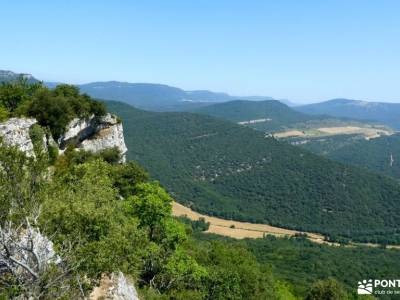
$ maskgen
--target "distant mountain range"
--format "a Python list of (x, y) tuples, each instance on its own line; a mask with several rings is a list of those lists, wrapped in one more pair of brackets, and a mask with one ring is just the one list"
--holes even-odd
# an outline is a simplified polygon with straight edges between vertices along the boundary
[[(274, 98), (264, 96), (233, 96), (226, 93), (216, 92), (205, 90), (186, 91), (182, 89), (162, 84), (142, 83), (133, 83), (113, 81), (96, 82), (78, 85), (82, 92), (86, 93), (93, 97), (103, 99), (121, 101), (142, 109), (157, 111), (184, 111), (208, 105), (217, 102), (224, 102), (239, 99), (260, 101), (258, 100), (270, 100)], [(31, 80), (38, 81), (32, 75), (26, 74), (19, 74), (9, 71), (0, 71), (0, 81), (9, 81), (17, 79), (20, 76), (28, 76)], [(53, 88), (59, 84), (59, 82), (43, 82), (48, 88)]]
[(311, 114), (324, 114), (336, 117), (345, 117), (362, 120), (372, 120), (381, 122), (398, 130), (400, 130), (400, 103), (369, 102), (360, 100), (338, 99), (334, 99), (328, 101), (319, 103), (300, 106), (295, 107), (295, 109), (301, 112)]
[[(82, 91), (93, 97), (101, 99), (110, 100), (121, 101), (142, 109), (154, 111), (194, 111), (197, 109), (203, 108), (212, 104), (237, 100), (248, 100), (252, 101), (273, 100), (271, 97), (257, 96), (233, 96), (226, 93), (222, 93), (203, 90), (186, 91), (179, 88), (161, 84), (143, 83), (132, 83), (113, 81), (106, 82), (95, 82), (86, 84), (78, 85)], [(366, 101), (342, 99), (336, 99), (314, 104), (298, 106), (287, 100), (278, 100), (292, 107), (298, 111), (303, 113), (315, 115), (327, 115), (335, 117), (343, 117), (353, 119), (381, 122), (396, 129), (400, 130), (400, 103), (366, 102)], [(22, 76), (33, 82), (38, 80), (29, 74), (20, 74), (9, 71), (0, 71), (0, 82), (14, 80)], [(54, 82), (43, 82), (47, 86), (52, 88), (61, 83)], [(211, 111), (213, 108), (205, 109)]]
[[(112, 81), (108, 82), (98, 82), (80, 85), (81, 91), (87, 93), (93, 97), (110, 100), (122, 101), (139, 108), (155, 111), (184, 111), (199, 107), (206, 106), (212, 103), (230, 101), (239, 98), (226, 93), (214, 92), (206, 90), (202, 90), (186, 91), (179, 88), (161, 84), (139, 83), (129, 83), (123, 82)], [(246, 99), (257, 99), (261, 100), (272, 99), (271, 97), (240, 97)]]
[(11, 71), (4, 70), (0, 70), (0, 82), (7, 82), (11, 81), (16, 80), (21, 77), (28, 80), (28, 82), (36, 82), (39, 81), (32, 76), (33, 75), (22, 73), (15, 73)]

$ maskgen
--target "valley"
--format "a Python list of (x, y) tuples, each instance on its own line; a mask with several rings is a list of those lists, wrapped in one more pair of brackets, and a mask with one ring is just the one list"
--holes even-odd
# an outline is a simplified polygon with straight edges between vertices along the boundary
[(400, 199), (400, 187), (397, 182), (389, 178), (336, 162), (316, 155), (272, 138), (265, 138), (264, 133), (241, 125), (204, 115), (188, 113), (161, 113), (141, 111), (122, 103), (107, 102), (108, 108), (122, 118), (128, 150), (128, 159), (138, 161), (181, 203), (200, 213), (222, 218), (253, 223), (264, 223), (293, 230), (312, 232), (329, 236), (331, 240), (351, 240), (359, 242), (398, 244), (400, 235), (398, 229), (400, 206), (396, 199)]

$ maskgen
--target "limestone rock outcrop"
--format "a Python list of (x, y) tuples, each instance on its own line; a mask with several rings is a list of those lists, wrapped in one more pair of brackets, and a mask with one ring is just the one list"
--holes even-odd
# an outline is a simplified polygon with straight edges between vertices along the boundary
[(102, 299), (113, 300), (139, 300), (137, 292), (134, 285), (123, 273), (119, 272), (120, 273), (112, 273), (111, 276), (104, 275), (102, 278), (99, 286), (94, 288), (90, 296), (89, 300), (98, 300)]
[[(107, 114), (102, 117), (91, 116), (86, 118), (76, 118), (71, 121), (66, 128), (65, 133), (58, 139), (56, 144), (59, 148), (61, 153), (65, 150), (68, 144), (72, 144), (78, 149), (82, 149), (96, 153), (103, 150), (116, 147), (121, 152), (121, 163), (125, 162), (127, 149), (124, 139), (123, 128), (121, 123), (115, 115)], [(34, 156), (34, 149), (32, 141), (29, 134), (29, 130), (37, 121), (31, 118), (12, 118), (0, 124), (0, 136), (6, 145), (16, 146), (22, 151), (26, 153), (30, 156)], [(48, 144), (55, 144), (51, 136), (48, 141), (44, 137), (44, 147), (46, 148)]]
[(11, 146), (16, 146), (20, 150), (24, 152), (29, 156), (34, 156), (34, 149), (32, 141), (29, 134), (29, 131), (32, 126), (38, 122), (34, 118), (11, 118), (6, 121), (0, 124), (0, 136), (5, 144)]
[(76, 118), (69, 123), (64, 134), (60, 138), (58, 141), (61, 150), (64, 150), (68, 143), (73, 143), (78, 148), (96, 153), (102, 150), (115, 147), (118, 148), (122, 156), (121, 162), (126, 162), (126, 157), (127, 147), (126, 147), (123, 134), (123, 127), (115, 115), (108, 114), (99, 118), (92, 116), (85, 119), (80, 119)]
[(0, 228), (0, 244), (1, 248), (0, 253), (0, 271), (3, 269), (8, 271), (17, 276), (17, 278), (23, 282), (30, 282), (38, 279), (38, 278), (47, 268), (51, 264), (57, 264), (61, 263), (61, 259), (54, 250), (53, 244), (46, 236), (42, 235), (38, 228), (33, 227), (28, 223), (26, 229), (21, 229), (20, 226), (13, 226), (11, 223), (6, 226)]

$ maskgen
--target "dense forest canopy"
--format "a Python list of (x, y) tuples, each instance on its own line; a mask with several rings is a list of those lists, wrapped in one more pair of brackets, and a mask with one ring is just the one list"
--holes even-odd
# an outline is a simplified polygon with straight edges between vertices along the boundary
[(389, 136), (383, 136), (367, 140), (365, 137), (358, 135), (344, 135), (317, 137), (310, 137), (304, 138), (298, 137), (288, 138), (284, 140), (287, 142), (299, 146), (316, 154), (325, 156), (334, 160), (344, 163), (360, 167), (398, 179), (400, 179), (400, 165), (398, 160), (400, 151), (400, 135), (397, 133)]
[(268, 119), (264, 122), (258, 123), (250, 125), (262, 130), (269, 131), (273, 131), (287, 127), (293, 124), (317, 119), (321, 117), (308, 115), (294, 110), (290, 108), (286, 105), (276, 100), (258, 101), (251, 101), (237, 100), (223, 103), (215, 104), (193, 110), (193, 112), (208, 115), (235, 122), (240, 122), (253, 120)]
[(324, 115), (313, 115), (300, 112), (277, 100), (252, 101), (238, 100), (221, 103), (213, 104), (202, 107), (189, 110), (193, 112), (207, 115), (230, 121), (269, 133), (290, 130), (308, 130), (317, 129), (322, 127), (341, 126), (365, 126), (366, 123), (347, 118), (341, 118)]
[[(393, 249), (362, 247), (334, 247), (313, 243), (302, 237), (284, 238), (279, 238), (272, 236), (267, 236), (262, 239), (253, 239), (235, 240), (215, 235), (196, 233), (196, 238), (203, 241), (221, 241), (236, 246), (243, 246), (255, 256), (258, 262), (269, 266), (277, 279), (292, 283), (291, 289), (294, 294), (300, 296), (306, 296), (310, 291), (310, 286), (322, 279), (326, 282), (330, 278), (340, 281), (346, 290), (353, 294), (349, 298), (357, 298), (355, 291), (356, 284), (359, 279), (366, 278), (397, 278), (400, 265), (400, 251)], [(396, 299), (396, 296), (384, 295), (379, 295), (379, 299)], [(365, 296), (359, 296), (360, 299), (369, 299)], [(321, 297), (315, 299), (326, 299)]]
[(357, 142), (347, 145), (328, 154), (328, 157), (338, 161), (359, 166), (367, 169), (391, 176), (397, 179), (400, 179), (400, 134), (396, 134), (389, 136), (385, 136), (370, 140), (358, 140)]

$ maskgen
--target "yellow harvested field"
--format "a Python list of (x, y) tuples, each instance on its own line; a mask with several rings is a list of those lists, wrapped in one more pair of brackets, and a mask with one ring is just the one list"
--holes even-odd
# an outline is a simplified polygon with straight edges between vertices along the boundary
[[(343, 246), (342, 244), (324, 241), (324, 236), (319, 234), (307, 232), (303, 232), (281, 228), (263, 224), (259, 224), (229, 220), (209, 216), (198, 213), (176, 202), (173, 202), (172, 212), (174, 216), (185, 216), (193, 221), (197, 221), (201, 218), (210, 223), (209, 229), (205, 233), (212, 233), (237, 239), (250, 238), (262, 238), (266, 235), (273, 235), (279, 237), (289, 237), (294, 236), (297, 234), (306, 234), (308, 239), (313, 242), (320, 244), (325, 244), (333, 246)], [(371, 247), (379, 247), (379, 244), (365, 243), (352, 243), (344, 246), (347, 247), (364, 246)], [(387, 248), (400, 250), (400, 245), (388, 245)]]
[(323, 127), (312, 130), (301, 131), (299, 130), (291, 130), (275, 133), (274, 132), (274, 136), (278, 138), (299, 137), (325, 136), (334, 135), (355, 134), (364, 135), (366, 139), (371, 139), (379, 137), (385, 135), (390, 135), (394, 133), (387, 128), (371, 127), (346, 126), (338, 126), (336, 127)]
[(346, 126), (344, 127), (334, 127), (318, 128), (318, 130), (324, 133), (333, 134), (346, 134), (357, 133), (364, 129), (363, 128), (352, 126)]
[(290, 130), (292, 131), (279, 132), (274, 134), (275, 137), (280, 138), (294, 137), (299, 136), (304, 136), (305, 134), (304, 132), (297, 130)]
[(392, 134), (389, 131), (377, 128), (358, 127), (354, 126), (346, 126), (344, 127), (336, 127), (318, 128), (318, 132), (319, 131), (323, 133), (332, 135), (345, 134), (363, 134), (365, 137), (370, 138), (375, 138), (384, 135), (388, 135)]
[[(206, 222), (210, 222), (210, 226), (207, 232), (213, 233), (240, 239), (243, 238), (262, 238), (264, 235), (269, 234), (277, 236), (293, 236), (297, 234), (304, 233), (302, 232), (276, 227), (264, 224), (259, 224), (229, 220), (222, 219), (220, 218), (207, 216), (196, 212), (174, 201), (173, 206), (173, 216), (185, 216), (192, 220), (199, 220), (199, 218), (204, 218)], [(308, 238), (318, 241), (323, 242), (324, 237), (321, 235), (313, 233), (307, 233)], [(234, 226), (234, 228), (230, 227)]]

